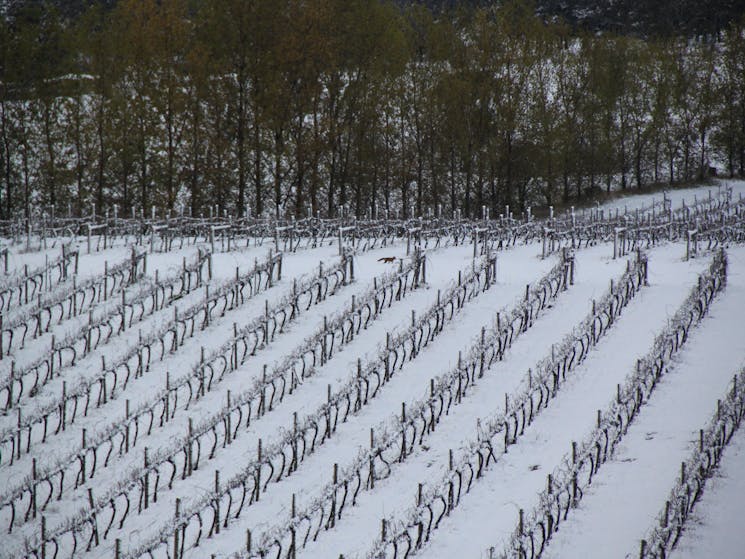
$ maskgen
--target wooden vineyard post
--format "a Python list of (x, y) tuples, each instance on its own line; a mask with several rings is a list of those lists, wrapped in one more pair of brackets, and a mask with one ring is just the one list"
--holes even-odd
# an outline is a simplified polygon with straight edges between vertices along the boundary
[(178, 522), (180, 518), (180, 509), (181, 499), (177, 497), (175, 503), (175, 514), (174, 516), (176, 525), (174, 529), (173, 540), (174, 544), (174, 548), (173, 555), (174, 559), (179, 559), (180, 545), (179, 537), (180, 535), (180, 530)]
[(37, 476), (37, 464), (35, 456), (32, 460), (32, 478), (33, 482), (31, 499), (32, 497), (32, 518), (36, 519), (37, 513)]
[(215, 489), (214, 487), (215, 494), (215, 533), (218, 534), (220, 533), (220, 473), (219, 469), (215, 469)]
[(190, 417), (188, 420), (187, 452), (187, 458), (186, 477), (191, 476), (193, 471), (193, 453), (192, 449), (193, 443), (192, 436), (193, 438), (193, 419)]
[(129, 453), (130, 425), (128, 420), (130, 415), (130, 400), (126, 398), (125, 403), (125, 419), (127, 420), (125, 426), (125, 453)]
[(518, 528), (518, 532), (520, 536), (524, 535), (524, 511), (521, 507), (519, 510)]
[(147, 509), (149, 505), (149, 473), (148, 469), (149, 465), (148, 447), (144, 447), (143, 463), (145, 472), (144, 473), (144, 508)]
[(41, 559), (46, 559), (46, 519), (44, 515), (42, 515), (41, 520)]

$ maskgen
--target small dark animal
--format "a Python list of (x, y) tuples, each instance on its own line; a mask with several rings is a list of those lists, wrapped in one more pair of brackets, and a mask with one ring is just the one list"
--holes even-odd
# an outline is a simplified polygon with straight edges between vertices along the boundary
[(389, 263), (390, 263), (394, 262), (396, 258), (394, 257), (383, 257), (378, 259), (378, 262)]

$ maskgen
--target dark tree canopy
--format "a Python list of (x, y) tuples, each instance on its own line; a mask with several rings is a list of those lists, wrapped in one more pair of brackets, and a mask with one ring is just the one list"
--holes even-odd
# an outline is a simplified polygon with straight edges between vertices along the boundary
[[(719, 33), (745, 13), (745, 0), (532, 0), (537, 14), (549, 20), (560, 19), (575, 27), (591, 31), (610, 31), (623, 34), (634, 34), (647, 37), (685, 35), (707, 35)], [(54, 5), (63, 17), (70, 18), (78, 17), (93, 5), (99, 3), (111, 9), (118, 0), (8, 0), (4, 0), (6, 11), (12, 18), (30, 6), (48, 4)], [(418, 4), (425, 6), (436, 12), (480, 8), (497, 5), (502, 2), (492, 0), (394, 0), (402, 7)]]
[(180, 210), (283, 215), (337, 215), (341, 207), (358, 216), (394, 212), (408, 217), (439, 210), (475, 217), (483, 211), (584, 201), (604, 191), (683, 183), (706, 177), (712, 165), (731, 176), (745, 175), (745, 19), (734, 18), (735, 4), (663, 3), (614, 1), (586, 7), (549, 0), (507, 0), (498, 6), (456, 5), (446, 11), (390, 0), (120, 0), (115, 3), (60, 2), (56, 5), (34, 1), (12, 4), (13, 17), (0, 20), (0, 217), (64, 208), (76, 213), (117, 205), (122, 211)]

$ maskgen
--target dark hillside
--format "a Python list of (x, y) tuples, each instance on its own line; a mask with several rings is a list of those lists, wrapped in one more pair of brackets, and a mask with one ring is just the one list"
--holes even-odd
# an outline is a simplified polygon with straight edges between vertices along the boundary
[[(710, 35), (720, 31), (745, 14), (745, 0), (601, 0), (534, 0), (537, 14), (548, 20), (561, 19), (573, 26), (593, 31), (606, 31), (643, 36)], [(95, 2), (111, 8), (118, 0), (18, 0), (6, 0), (0, 3), (4, 12), (11, 17), (30, 7), (52, 3), (64, 18), (74, 18), (84, 12), (86, 8)], [(436, 11), (450, 10), (458, 8), (481, 7), (497, 3), (492, 0), (395, 0), (400, 5), (422, 4)]]
[[(538, 14), (549, 20), (561, 18), (573, 26), (593, 31), (608, 31), (645, 36), (700, 35), (712, 34), (722, 30), (731, 22), (740, 18), (745, 14), (745, 0), (602, 0), (535, 0), (536, 10)], [(496, 2), (488, 0), (397, 0), (402, 5), (417, 3), (425, 5), (435, 10), (446, 10), (464, 6), (487, 6)]]

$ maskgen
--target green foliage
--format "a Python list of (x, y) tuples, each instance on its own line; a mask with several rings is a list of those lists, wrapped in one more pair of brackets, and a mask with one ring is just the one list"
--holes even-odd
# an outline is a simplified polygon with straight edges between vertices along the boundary
[(44, 4), (31, 4), (0, 24), (0, 215), (9, 217), (18, 209), (81, 213), (118, 204), (120, 212), (160, 210), (262, 215), (337, 215), (344, 207), (358, 216), (398, 212), (410, 216), (439, 210), (478, 216), (486, 206), (497, 216), (508, 204), (516, 212), (529, 205), (567, 202), (613, 188), (642, 188), (651, 183), (686, 181), (704, 177), (712, 164), (735, 176), (745, 174), (745, 42), (742, 24), (732, 25), (719, 40), (649, 39), (575, 32), (561, 22), (548, 24), (534, 16), (536, 4), (513, 0), (496, 7), (435, 12), (417, 3), (402, 9), (387, 0), (120, 0), (112, 8), (95, 5), (71, 20)]

